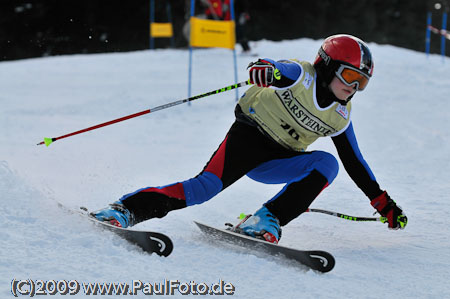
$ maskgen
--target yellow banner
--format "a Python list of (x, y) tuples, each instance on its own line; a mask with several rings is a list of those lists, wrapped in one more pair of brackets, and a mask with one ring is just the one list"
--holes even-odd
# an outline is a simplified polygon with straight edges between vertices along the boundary
[(151, 37), (157, 38), (166, 37), (172, 37), (173, 35), (173, 31), (172, 24), (170, 23), (151, 23), (150, 26), (150, 33)]
[(234, 49), (235, 45), (235, 25), (234, 21), (226, 21), (208, 20), (191, 17), (190, 22), (190, 43), (192, 47), (216, 47), (221, 48)]

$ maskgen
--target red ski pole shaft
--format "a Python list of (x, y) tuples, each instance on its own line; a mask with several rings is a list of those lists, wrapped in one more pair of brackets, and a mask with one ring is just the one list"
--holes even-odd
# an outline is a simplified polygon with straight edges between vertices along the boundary
[(129, 119), (143, 115), (151, 112), (151, 109), (143, 111), (133, 114), (113, 120), (87, 128), (67, 134), (62, 136), (51, 138), (44, 138), (44, 141), (41, 142), (36, 145), (39, 145), (45, 144), (48, 146), (53, 142), (57, 140), (65, 138), (76, 135), (93, 130), (106, 126), (123, 121)]
[(195, 100), (201, 98), (231, 90), (250, 84), (249, 79), (248, 81), (242, 82), (228, 86), (212, 91), (202, 94), (169, 103), (136, 113), (119, 118), (93, 126), (77, 131), (64, 135), (58, 137), (48, 138), (44, 138), (44, 140), (36, 145), (39, 145), (45, 144), (47, 146), (48, 146), (55, 141), (90, 131), (103, 127), (116, 123), (120, 122), (143, 115), (147, 114), (172, 107), (181, 104)]

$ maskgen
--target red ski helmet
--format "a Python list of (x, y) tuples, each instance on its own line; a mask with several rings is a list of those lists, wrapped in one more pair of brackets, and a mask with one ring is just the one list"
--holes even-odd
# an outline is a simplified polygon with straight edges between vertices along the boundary
[[(339, 34), (326, 38), (319, 50), (314, 62), (314, 65), (319, 74), (325, 81), (328, 85), (330, 83), (334, 76), (337, 76), (342, 80), (346, 79), (348, 85), (358, 82), (358, 89), (360, 90), (364, 89), (373, 73), (374, 64), (371, 53), (367, 45), (360, 39), (351, 35), (343, 34)], [(349, 67), (348, 70), (353, 70), (362, 75), (357, 79), (358, 76), (351, 76), (350, 73), (346, 76), (341, 72), (345, 69), (345, 65)]]

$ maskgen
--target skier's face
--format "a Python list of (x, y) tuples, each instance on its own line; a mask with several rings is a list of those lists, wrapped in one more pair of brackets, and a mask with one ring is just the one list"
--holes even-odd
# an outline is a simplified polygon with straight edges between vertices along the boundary
[(330, 89), (338, 99), (345, 101), (356, 92), (356, 87), (357, 89), (356, 83), (351, 86), (348, 86), (343, 83), (340, 79), (335, 76), (332, 80), (329, 86)]

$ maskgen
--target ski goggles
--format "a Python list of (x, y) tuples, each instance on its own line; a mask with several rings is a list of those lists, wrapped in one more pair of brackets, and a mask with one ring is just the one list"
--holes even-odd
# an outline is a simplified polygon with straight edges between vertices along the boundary
[(353, 67), (347, 65), (341, 64), (337, 71), (336, 70), (336, 75), (345, 85), (350, 86), (354, 85), (355, 83), (357, 86), (357, 90), (360, 91), (364, 90), (368, 83), (370, 78), (368, 75)]

